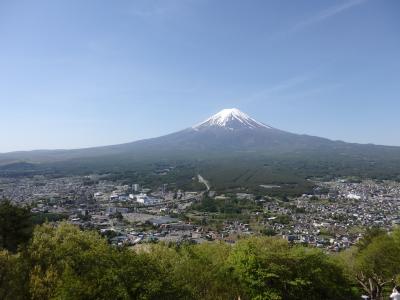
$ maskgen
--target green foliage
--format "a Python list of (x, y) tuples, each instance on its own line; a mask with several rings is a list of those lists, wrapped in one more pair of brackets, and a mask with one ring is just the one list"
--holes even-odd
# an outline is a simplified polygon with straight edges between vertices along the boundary
[(228, 258), (231, 251), (231, 246), (221, 243), (211, 243), (213, 244), (191, 245), (184, 245), (180, 247), (168, 247), (161, 245), (154, 246), (150, 254), (154, 260), (158, 261), (163, 270), (169, 270), (169, 275), (180, 288), (183, 293), (182, 297), (185, 299), (235, 299), (239, 294), (238, 283), (233, 276), (232, 269), (227, 263)]
[(242, 284), (244, 290), (250, 299), (351, 299), (352, 295), (349, 283), (343, 273), (342, 269), (337, 266), (334, 261), (320, 251), (308, 249), (300, 247), (290, 247), (286, 241), (269, 238), (253, 238), (246, 240), (241, 240), (234, 248), (230, 259), (239, 280)]
[(400, 278), (400, 273), (399, 269), (400, 261), (400, 230), (398, 229), (389, 234), (377, 228), (370, 228), (365, 234), (363, 239), (358, 243), (356, 247), (344, 252), (340, 257), (346, 267), (347, 272), (364, 292), (369, 295), (371, 299), (381, 299), (385, 294), (389, 294), (391, 289), (396, 282), (397, 278)]
[(193, 209), (194, 209), (205, 212), (216, 212), (218, 211), (218, 207), (216, 202), (217, 201), (213, 199), (206, 196), (205, 196), (199, 204), (195, 204), (193, 207)]
[(382, 284), (382, 288), (387, 284), (391, 283), (395, 278), (400, 275), (399, 264), (400, 266), (400, 231), (398, 230), (391, 235), (383, 234), (385, 235), (378, 235), (371, 239), (371, 242), (356, 255), (356, 270), (360, 279), (361, 275), (366, 278), (371, 278), (379, 284)]
[(23, 299), (27, 299), (27, 294), (25, 294), (26, 288), (24, 285), (24, 274), (20, 261), (19, 256), (12, 254), (5, 250), (0, 251), (0, 299), (7, 300), (11, 299), (14, 300)]
[(236, 219), (241, 218), (250, 211), (258, 210), (259, 208), (256, 202), (251, 200), (243, 199), (238, 199), (229, 197), (226, 199), (213, 199), (205, 196), (200, 203), (193, 205), (191, 209), (203, 212), (209, 212), (213, 213), (217, 212), (223, 216), (223, 218), (228, 218), (233, 217)]
[(71, 225), (63, 224), (56, 229), (48, 225), (44, 225), (36, 229), (31, 244), (27, 250), (25, 259), (29, 262), (30, 267), (29, 286), (30, 299), (152, 299), (160, 298), (168, 299), (170, 294), (176, 294), (175, 290), (171, 293), (171, 283), (168, 279), (167, 274), (162, 274), (155, 264), (148, 260), (145, 255), (138, 255), (131, 251), (125, 250), (119, 251), (109, 246), (105, 239), (101, 238), (96, 232), (84, 232)]
[(261, 232), (263, 235), (268, 236), (274, 236), (278, 233), (271, 227), (269, 227), (262, 229)]
[(28, 242), (30, 238), (32, 233), (33, 227), (32, 223), (30, 219), (31, 214), (29, 208), (20, 207), (12, 204), (9, 200), (0, 200), (0, 249), (2, 248), (6, 249), (10, 251), (16, 251), (19, 245), (24, 245)]
[(64, 220), (68, 218), (68, 216), (64, 214), (52, 213), (35, 213), (31, 215), (31, 222), (36, 225), (40, 225), (46, 222), (55, 222)]
[(372, 228), (367, 228), (364, 234), (362, 239), (357, 243), (357, 248), (361, 251), (368, 247), (374, 240), (376, 238), (380, 236), (383, 236), (387, 233), (382, 228), (376, 227), (370, 227)]
[(357, 274), (363, 273), (366, 278), (388, 280), (399, 275), (400, 231), (394, 231), (391, 235), (381, 234), (375, 236), (361, 248), (356, 247), (337, 256), (329, 255), (317, 249), (291, 245), (286, 241), (279, 238), (267, 237), (253, 237), (239, 240), (234, 246), (223, 243), (206, 243), (198, 245), (185, 244), (168, 246), (161, 244), (148, 245), (141, 251), (114, 248), (95, 231), (82, 231), (77, 227), (62, 222), (58, 227), (47, 224), (36, 227), (29, 245), (16, 255), (5, 251), (0, 252), (0, 299), (89, 299), (238, 299), (312, 299), (353, 299)]

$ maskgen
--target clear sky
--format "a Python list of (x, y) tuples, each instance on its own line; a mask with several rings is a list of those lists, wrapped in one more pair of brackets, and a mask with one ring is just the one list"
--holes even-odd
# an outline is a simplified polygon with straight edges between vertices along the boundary
[(193, 125), (224, 108), (237, 107), (258, 120), (283, 130), (354, 142), (400, 145), (400, 0), (287, 1), (247, 0), (151, 0), (132, 1), (66, 0), (31, 1), (0, 0), (0, 152), (49, 148), (72, 148), (120, 143), (170, 133)]

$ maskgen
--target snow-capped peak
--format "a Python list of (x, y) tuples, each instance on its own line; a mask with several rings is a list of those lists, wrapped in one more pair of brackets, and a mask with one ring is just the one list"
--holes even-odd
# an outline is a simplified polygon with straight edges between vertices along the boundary
[(270, 129), (273, 128), (255, 120), (246, 114), (242, 112), (236, 108), (232, 108), (230, 109), (224, 109), (209, 118), (203, 122), (193, 127), (193, 129), (197, 130), (201, 128), (212, 127), (221, 127), (226, 128), (231, 130), (235, 129), (246, 128), (251, 129), (262, 128), (266, 128)]

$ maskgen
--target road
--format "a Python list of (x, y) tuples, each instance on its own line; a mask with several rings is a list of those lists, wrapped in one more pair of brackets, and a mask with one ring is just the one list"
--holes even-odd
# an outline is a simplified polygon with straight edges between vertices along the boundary
[(210, 190), (210, 186), (208, 181), (203, 178), (199, 173), (198, 175), (198, 179), (200, 183), (203, 183), (206, 187), (208, 192)]

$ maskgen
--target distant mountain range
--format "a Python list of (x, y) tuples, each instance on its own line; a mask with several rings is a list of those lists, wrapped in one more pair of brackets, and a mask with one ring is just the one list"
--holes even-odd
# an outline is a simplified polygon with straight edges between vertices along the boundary
[(256, 185), (270, 182), (279, 183), (279, 174), (286, 173), (290, 178), (295, 177), (307, 178), (317, 176), (361, 176), (383, 178), (397, 178), (400, 173), (400, 147), (348, 143), (312, 136), (295, 134), (277, 129), (256, 120), (236, 108), (223, 110), (197, 125), (165, 136), (118, 145), (70, 150), (45, 150), (21, 152), (15, 152), (0, 154), (0, 174), (18, 174), (26, 172), (57, 171), (79, 172), (127, 170), (134, 169), (139, 165), (176, 165), (183, 164), (190, 165), (194, 172), (202, 172), (219, 182), (222, 175), (229, 186), (246, 185), (243, 176), (248, 178), (248, 182)]

